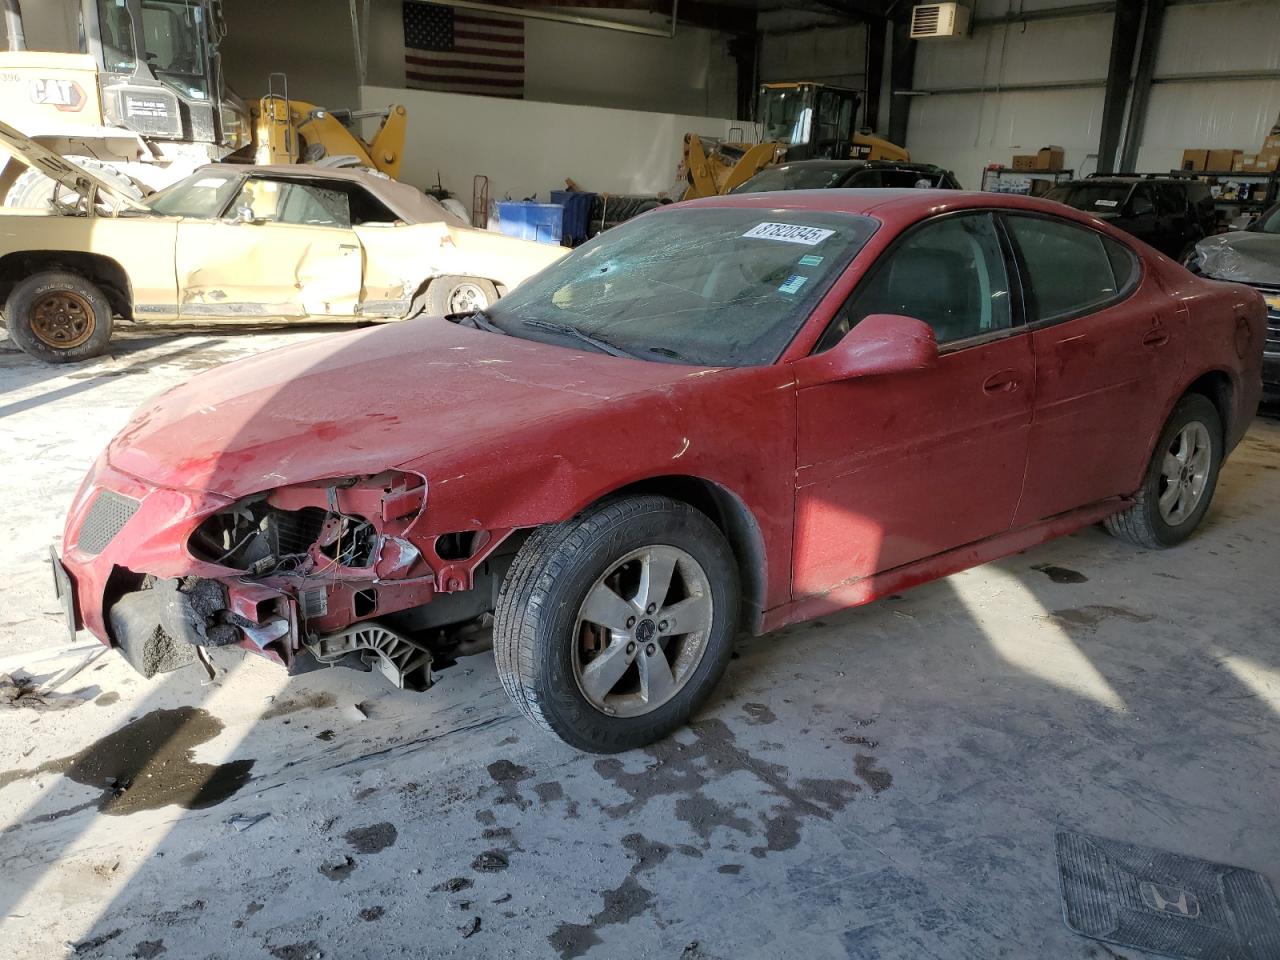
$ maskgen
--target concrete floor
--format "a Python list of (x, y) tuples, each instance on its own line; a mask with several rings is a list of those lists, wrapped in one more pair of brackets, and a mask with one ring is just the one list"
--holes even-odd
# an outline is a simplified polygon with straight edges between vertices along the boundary
[[(1145, 554), (1092, 530), (846, 614), (743, 643), (717, 694), (692, 727), (652, 749), (608, 759), (577, 754), (526, 726), (501, 694), (490, 656), (463, 659), (425, 696), (395, 692), (377, 675), (330, 669), (290, 680), (257, 658), (223, 657), (226, 672), (211, 684), (194, 668), (145, 682), (112, 653), (98, 659), (45, 703), (0, 704), (0, 955), (29, 957), (340, 958), (418, 957), (907, 958), (1139, 958), (1074, 935), (1062, 923), (1053, 847), (1055, 829), (1074, 829), (1261, 870), (1280, 887), (1280, 663), (1275, 610), (1280, 554), (1280, 423), (1259, 420), (1227, 468), (1203, 533), (1179, 550)], [(44, 557), (87, 465), (139, 401), (213, 363), (318, 334), (189, 331), (175, 338), (128, 337), (112, 358), (60, 369), (0, 349), (0, 494), (8, 549), (0, 560), (0, 671), (47, 677), (70, 661)], [(164, 803), (195, 796), (198, 810)], [(132, 783), (114, 798), (111, 777)]]

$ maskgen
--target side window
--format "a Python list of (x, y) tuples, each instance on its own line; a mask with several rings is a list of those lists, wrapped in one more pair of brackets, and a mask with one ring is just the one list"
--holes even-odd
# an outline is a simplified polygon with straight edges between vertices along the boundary
[[(1027, 270), (1028, 309), (1031, 320), (1065, 319), (1100, 307), (1114, 300), (1136, 274), (1137, 266), (1128, 250), (1090, 229), (1054, 220), (1013, 215), (1007, 219)], [(1129, 271), (1120, 277), (1116, 276), (1127, 265)]]
[(818, 346), (819, 351), (830, 348), (860, 321), (871, 314), (888, 313), (913, 317), (932, 325), (940, 345), (1011, 327), (1012, 322), (1007, 275), (999, 241), (990, 213), (948, 217), (917, 228), (874, 266), (855, 290)]
[(1129, 201), (1130, 212), (1134, 216), (1150, 215), (1155, 213), (1155, 206), (1154, 197), (1151, 189), (1144, 185), (1134, 190)]
[(307, 183), (280, 183), (282, 194), (279, 204), (278, 221), (289, 224), (346, 228), (351, 226), (350, 203), (345, 192)]
[(1102, 243), (1110, 263), (1117, 292), (1122, 293), (1128, 289), (1131, 283), (1137, 279), (1138, 271), (1138, 264), (1136, 256), (1124, 245), (1103, 236)]

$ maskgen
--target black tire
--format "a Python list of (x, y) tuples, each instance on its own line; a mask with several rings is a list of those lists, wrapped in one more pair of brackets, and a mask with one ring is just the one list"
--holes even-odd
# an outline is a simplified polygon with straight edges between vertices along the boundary
[[(609, 754), (650, 744), (682, 726), (710, 694), (729, 661), (737, 625), (739, 587), (734, 555), (721, 532), (706, 516), (686, 504), (658, 496), (637, 496), (604, 501), (571, 520), (537, 529), (522, 546), (501, 587), (495, 613), (494, 646), (497, 669), (506, 693), (530, 721), (580, 750)], [(589, 590), (621, 557), (647, 546), (673, 546), (695, 558), (706, 575), (712, 601), (712, 622), (701, 658), (673, 698), (638, 716), (611, 716), (594, 706), (583, 693), (573, 670), (576, 619)]]
[(496, 286), (489, 280), (476, 277), (451, 275), (439, 277), (431, 281), (426, 290), (426, 313), (431, 316), (439, 316), (466, 311), (469, 307), (457, 301), (464, 291), (468, 291), (479, 296), (474, 301), (474, 306), (484, 309), (496, 303), (499, 298)]
[[(113, 324), (112, 311), (108, 298), (98, 286), (78, 274), (60, 270), (48, 270), (28, 276), (14, 287), (6, 303), (4, 314), (9, 337), (27, 354), (49, 363), (66, 363), (88, 359), (102, 354), (107, 348), (111, 338)], [(59, 345), (59, 331), (46, 329), (42, 335), (37, 329), (41, 322), (42, 311), (60, 298), (73, 306), (75, 319), (84, 316), (85, 330), (71, 329), (60, 334), (64, 345)]]
[[(4, 207), (48, 210), (55, 195), (64, 199), (75, 198), (72, 192), (35, 168), (27, 168), (14, 182), (4, 198)], [(80, 156), (68, 156), (70, 161), (110, 184), (122, 195), (139, 200), (143, 198), (143, 192), (133, 180), (117, 168), (92, 158)]]
[[(1214, 494), (1223, 456), (1223, 424), (1214, 403), (1203, 395), (1194, 393), (1183, 396), (1175, 406), (1156, 444), (1142, 485), (1129, 508), (1106, 519), (1103, 524), (1113, 536), (1144, 548), (1161, 549), (1175, 546), (1189, 537), (1202, 521), (1210, 506)], [(1209, 441), (1209, 462), (1207, 478), (1199, 499), (1194, 508), (1179, 522), (1171, 525), (1162, 514), (1159, 505), (1163, 484), (1161, 467), (1165, 456), (1183, 429), (1196, 421), (1207, 429)]]

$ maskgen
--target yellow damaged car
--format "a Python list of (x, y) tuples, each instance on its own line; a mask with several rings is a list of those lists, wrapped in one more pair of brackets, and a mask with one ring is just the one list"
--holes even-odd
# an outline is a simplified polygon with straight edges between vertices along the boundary
[(9, 336), (25, 352), (47, 362), (69, 362), (96, 356), (107, 350), (115, 318), (142, 323), (171, 321), (392, 320), (423, 314), (461, 313), (485, 308), (505, 292), (567, 253), (567, 249), (474, 229), (416, 188), (363, 170), (294, 166), (209, 165), (140, 202), (0, 123), (0, 144), (60, 184), (49, 210), (0, 209), (0, 301)]

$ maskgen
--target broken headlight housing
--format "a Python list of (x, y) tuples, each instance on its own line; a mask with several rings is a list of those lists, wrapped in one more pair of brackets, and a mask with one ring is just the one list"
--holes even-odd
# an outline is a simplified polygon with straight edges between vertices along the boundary
[(188, 550), (194, 558), (238, 570), (255, 577), (296, 574), (304, 576), (322, 572), (335, 573), (343, 569), (366, 569), (375, 565), (383, 536), (401, 536), (425, 506), (426, 488), (424, 477), (391, 470), (374, 476), (333, 479), (286, 487), (246, 497), (204, 519), (188, 539)]

